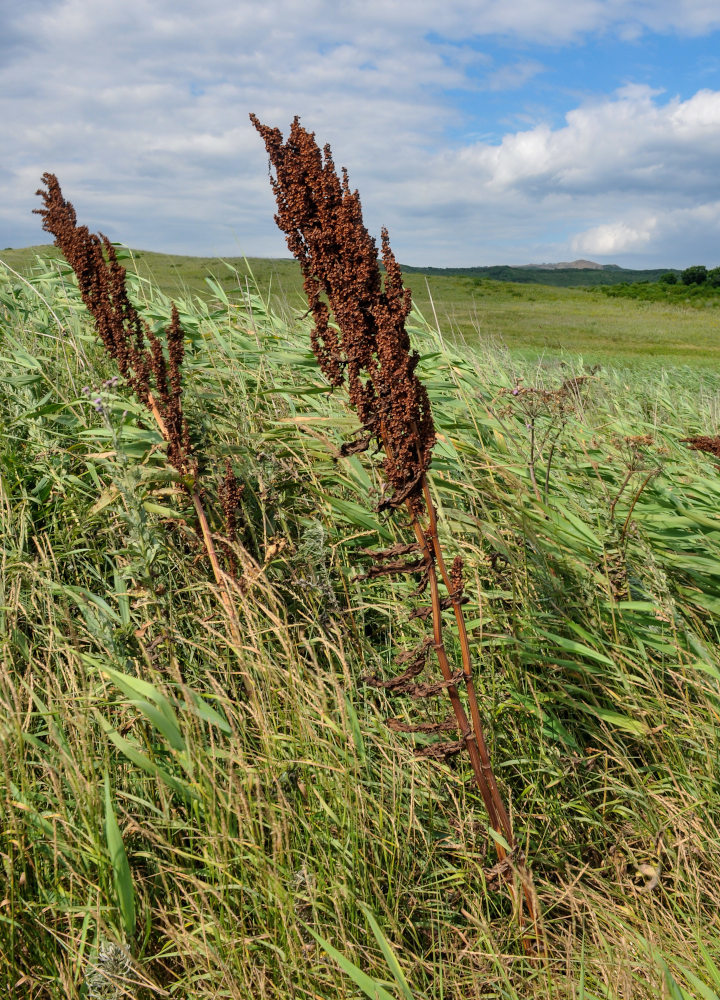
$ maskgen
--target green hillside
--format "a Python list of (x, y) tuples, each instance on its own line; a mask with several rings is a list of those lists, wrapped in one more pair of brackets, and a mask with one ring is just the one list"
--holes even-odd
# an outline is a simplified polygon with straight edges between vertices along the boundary
[(536, 268), (529, 266), (520, 267), (504, 265), (482, 267), (460, 268), (413, 267), (406, 265), (402, 265), (403, 272), (408, 274), (419, 273), (441, 277), (461, 277), (507, 281), (523, 284), (537, 284), (564, 287), (592, 287), (625, 283), (646, 282), (656, 282), (662, 275), (672, 272), (679, 276), (681, 272), (671, 268), (640, 270), (627, 269), (614, 266), (605, 266), (601, 268)]
[[(467, 343), (480, 350), (508, 349), (530, 358), (561, 355), (582, 356), (590, 363), (686, 363), (711, 366), (720, 363), (720, 337), (718, 331), (720, 295), (708, 295), (701, 288), (687, 289), (683, 286), (648, 286), (664, 289), (660, 298), (634, 300), (623, 294), (612, 297), (601, 289), (569, 288), (495, 281), (485, 278), (409, 273), (404, 276), (417, 308), (448, 342)], [(190, 301), (198, 295), (205, 303), (227, 299), (240, 304), (254, 283), (274, 311), (289, 320), (307, 310), (299, 268), (294, 260), (278, 259), (234, 258), (223, 261), (211, 258), (159, 254), (146, 251), (128, 251), (131, 256), (124, 261), (130, 272), (150, 280), (168, 295)], [(52, 246), (0, 252), (0, 258), (22, 275), (30, 275), (38, 260), (57, 259), (58, 253)]]

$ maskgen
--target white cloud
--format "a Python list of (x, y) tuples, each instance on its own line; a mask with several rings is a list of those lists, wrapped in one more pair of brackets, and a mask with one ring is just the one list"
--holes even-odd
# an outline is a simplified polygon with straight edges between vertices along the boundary
[(638, 227), (634, 227), (624, 222), (615, 222), (601, 225), (590, 229), (574, 237), (571, 244), (573, 251), (580, 254), (588, 254), (600, 256), (616, 256), (647, 249), (657, 229), (658, 221), (656, 217), (651, 217)]
[(484, 84), (487, 88), (494, 91), (504, 91), (517, 89), (523, 86), (529, 81), (544, 71), (545, 67), (540, 62), (533, 60), (523, 60), (500, 68), (489, 73)]
[(639, 35), (649, 30), (699, 34), (720, 26), (720, 7), (702, 0), (579, 0), (568, 6), (553, 0), (528, 0), (520, 6), (497, 0), (350, 0), (331, 4), (326, 0), (209, 0), (12, 0), (0, 11), (0, 114), (4, 123), (4, 147), (0, 173), (0, 243), (27, 244), (44, 238), (31, 211), (41, 172), (54, 170), (83, 222), (136, 246), (181, 252), (287, 254), (282, 238), (274, 229), (265, 150), (247, 119), (250, 111), (286, 130), (296, 112), (350, 171), (351, 182), (360, 189), (370, 230), (388, 224), (398, 257), (409, 263), (468, 264), (566, 257), (572, 246), (597, 255), (639, 255), (673, 264), (694, 233), (701, 234), (708, 263), (717, 243), (717, 216), (712, 211), (720, 172), (720, 93), (703, 89), (685, 102), (637, 85), (572, 109), (561, 128), (544, 123), (506, 134), (500, 143), (451, 144), (447, 134), (464, 123), (446, 93), (479, 90), (500, 91), (522, 85), (546, 68), (536, 59), (513, 56), (505, 67), (480, 50), (484, 34), (557, 45), (593, 32)]
[(708, 261), (717, 264), (720, 259), (720, 201), (716, 201), (690, 208), (670, 209), (662, 216), (648, 216), (631, 224), (623, 221), (612, 222), (589, 229), (575, 236), (571, 242), (572, 251), (581, 254), (590, 254), (600, 256), (613, 256), (631, 254), (646, 250), (655, 243), (664, 247), (671, 247), (684, 258), (684, 263)]

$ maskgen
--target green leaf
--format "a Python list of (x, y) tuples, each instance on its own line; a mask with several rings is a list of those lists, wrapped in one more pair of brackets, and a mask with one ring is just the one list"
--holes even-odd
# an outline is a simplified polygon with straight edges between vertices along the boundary
[(79, 586), (63, 585), (51, 583), (49, 588), (56, 593), (63, 593), (74, 600), (82, 610), (89, 604), (94, 606), (103, 612), (109, 620), (118, 625), (122, 624), (121, 618), (108, 604), (103, 598)]
[(680, 966), (681, 971), (695, 991), (696, 991), (700, 1000), (720, 1000), (717, 993), (699, 979), (699, 977), (684, 967)]
[(308, 926), (307, 929), (312, 936), (349, 977), (365, 994), (371, 1000), (394, 1000), (390, 993), (375, 980), (371, 978), (346, 958), (312, 929)]
[(638, 720), (629, 717), (608, 709), (596, 707), (583, 702), (577, 702), (576, 707), (581, 710), (600, 719), (610, 725), (623, 730), (634, 736), (643, 736), (647, 735), (649, 731), (649, 727)]
[(513, 852), (503, 835), (496, 831), (492, 827), (488, 827), (487, 831), (491, 838), (509, 854)]
[(156, 706), (142, 699), (133, 699), (132, 704), (139, 710), (167, 741), (174, 750), (181, 751), (187, 751), (187, 745), (176, 723), (171, 722)]
[(363, 902), (357, 900), (357, 904), (364, 914), (382, 951), (391, 972), (396, 981), (405, 1000), (414, 1000), (412, 993), (393, 950), (389, 942), (382, 932), (370, 908)]
[(135, 895), (129, 863), (112, 802), (109, 777), (106, 770), (105, 775), (105, 828), (106, 840), (113, 870), (113, 881), (117, 904), (121, 914), (126, 934), (129, 938), (134, 934), (136, 917), (135, 912)]
[(172, 508), (149, 501), (143, 501), (142, 505), (145, 511), (149, 513), (153, 513), (164, 518), (183, 519), (185, 515), (183, 513)]
[(229, 306), (229, 300), (224, 290), (221, 286), (218, 281), (211, 277), (206, 276), (204, 280), (208, 286), (214, 293), (225, 305)]
[(184, 708), (189, 710), (206, 722), (217, 727), (224, 733), (229, 734), (232, 732), (232, 728), (224, 717), (205, 701), (197, 692), (188, 691), (189, 700), (182, 703)]
[(703, 956), (704, 961), (709, 974), (714, 985), (720, 987), (720, 970), (713, 960), (704, 944), (700, 941), (698, 941), (698, 946), (700, 951)]
[(567, 652), (575, 653), (585, 658), (593, 660), (610, 666), (614, 666), (613, 660), (589, 646), (545, 630), (538, 630), (538, 633), (548, 638), (557, 646)]
[(127, 590), (127, 586), (123, 578), (119, 572), (115, 569), (114, 574), (114, 580), (115, 594), (120, 614), (122, 625), (125, 627), (129, 626), (131, 621), (130, 606)]
[(346, 694), (344, 700), (353, 739), (360, 761), (364, 763), (366, 759), (366, 754), (363, 736), (358, 717), (354, 707)]
[(665, 962), (661, 960), (661, 965), (664, 975), (670, 1000), (696, 1000), (692, 997), (685, 990), (681, 988), (674, 978), (669, 968)]
[(127, 740), (111, 727), (109, 723), (101, 716), (99, 712), (95, 711), (95, 715), (101, 727), (108, 737), (115, 745), (130, 761), (150, 775), (161, 780), (165, 784), (184, 799), (190, 801), (196, 801), (200, 798), (199, 794), (186, 783), (168, 772), (152, 761), (141, 751), (137, 745)]
[(104, 673), (130, 698), (134, 699), (138, 696), (153, 702), (159, 707), (170, 724), (179, 732), (178, 720), (173, 708), (168, 699), (155, 686), (140, 678), (125, 674), (108, 667), (102, 666), (98, 668)]
[(390, 532), (377, 520), (370, 515), (365, 508), (356, 503), (328, 495), (327, 499), (334, 511), (344, 520), (355, 526), (375, 532), (382, 537), (388, 540), (392, 538)]

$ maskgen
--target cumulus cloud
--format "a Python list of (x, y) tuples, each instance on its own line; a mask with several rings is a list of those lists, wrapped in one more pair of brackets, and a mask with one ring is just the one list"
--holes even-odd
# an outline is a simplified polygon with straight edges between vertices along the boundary
[(574, 237), (571, 246), (576, 253), (603, 256), (616, 256), (646, 249), (650, 244), (657, 227), (658, 221), (656, 217), (651, 217), (638, 227), (634, 227), (625, 222), (614, 222), (594, 227)]
[[(543, 125), (506, 135), (499, 144), (479, 143), (434, 158), (425, 168), (438, 213), (468, 221), (457, 232), (468, 232), (472, 225), (491, 227), (496, 248), (505, 248), (513, 261), (522, 262), (517, 222), (529, 240), (535, 237), (542, 254), (542, 234), (547, 248), (612, 259), (620, 258), (629, 264), (645, 261), (647, 266), (707, 258), (711, 262), (720, 258), (720, 228), (717, 207), (718, 177), (720, 173), (720, 92), (703, 90), (684, 102), (676, 98), (663, 101), (661, 93), (633, 85), (602, 101), (593, 101), (569, 112), (562, 127)], [(410, 186), (405, 207), (408, 212), (421, 193)]]
[(720, 201), (715, 201), (690, 208), (670, 209), (662, 216), (649, 216), (632, 224), (622, 221), (615, 221), (589, 229), (576, 235), (571, 242), (572, 251), (582, 254), (617, 257), (645, 251), (654, 244), (673, 249), (675, 255), (681, 256), (683, 264), (706, 262), (717, 263), (720, 259)]
[(463, 140), (463, 113), (452, 95), (506, 92), (545, 72), (542, 61), (510, 54), (506, 64), (482, 49), (488, 35), (555, 46), (596, 33), (637, 36), (649, 31), (700, 34), (720, 27), (720, 9), (704, 0), (580, 0), (569, 6), (546, 0), (513, 5), (497, 0), (395, 0), (348, 0), (341, 4), (320, 0), (241, 0), (199, 4), (196, 0), (11, 0), (0, 10), (0, 111), (4, 125), (4, 154), (0, 168), (0, 244), (25, 245), (41, 241), (33, 195), (43, 169), (56, 172), (84, 222), (134, 246), (182, 252), (288, 254), (274, 227), (265, 153), (247, 118), (249, 110), (286, 129), (297, 112), (350, 170), (352, 183), (362, 191), (367, 222), (374, 233), (387, 224), (398, 256), (408, 263), (465, 264), (565, 257), (571, 248), (590, 254), (684, 263), (674, 256), (694, 232), (706, 240), (698, 257), (710, 259), (717, 241), (717, 213), (713, 208), (720, 163), (720, 93), (706, 88), (685, 101), (634, 85), (604, 99), (578, 102), (560, 126), (542, 121), (533, 127), (508, 132), (496, 143)]
[(568, 112), (564, 127), (553, 129), (545, 125), (505, 136), (498, 146), (478, 144), (461, 151), (461, 161), (471, 166), (495, 189), (544, 190), (551, 186), (554, 192), (591, 195), (599, 190), (632, 191), (640, 192), (659, 189), (672, 196), (709, 196), (717, 190), (717, 173), (720, 162), (720, 93), (704, 90), (685, 101), (674, 99), (661, 104), (658, 92), (642, 86), (625, 87), (611, 98), (590, 103)]

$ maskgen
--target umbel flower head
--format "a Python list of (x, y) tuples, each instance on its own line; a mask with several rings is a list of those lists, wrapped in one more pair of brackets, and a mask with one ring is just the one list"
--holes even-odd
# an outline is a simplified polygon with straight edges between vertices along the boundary
[(263, 125), (254, 114), (250, 119), (264, 140), (275, 175), (271, 181), (277, 204), (276, 222), (286, 235), (288, 247), (300, 263), (314, 327), (310, 341), (322, 371), (333, 387), (347, 382), (350, 399), (366, 431), (366, 443), (375, 438), (385, 450), (384, 471), (395, 492), (382, 506), (397, 507), (406, 500), (421, 505), (422, 481), (430, 463), (435, 434), (427, 392), (415, 373), (419, 355), (411, 351), (405, 322), (411, 307), (410, 292), (403, 288), (401, 272), (390, 247), (386, 229), (382, 231), (382, 260), (386, 271), (384, 285), (378, 263), (376, 243), (363, 224), (359, 193), (350, 189), (346, 170), (338, 178), (329, 145), (321, 152), (313, 136), (294, 118), (287, 143), (279, 130)]

